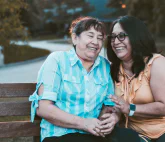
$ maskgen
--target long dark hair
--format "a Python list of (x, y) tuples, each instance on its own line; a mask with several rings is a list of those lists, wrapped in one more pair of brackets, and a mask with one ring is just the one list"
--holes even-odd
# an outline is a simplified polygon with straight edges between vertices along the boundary
[[(153, 57), (153, 53), (157, 53), (155, 42), (151, 34), (148, 30), (145, 24), (140, 20), (139, 19), (132, 16), (122, 16), (113, 22), (110, 29), (110, 34), (112, 33), (114, 25), (118, 22), (123, 29), (128, 35), (130, 42), (132, 50), (131, 56), (132, 56), (133, 63), (132, 67), (132, 71), (135, 75), (135, 77), (138, 77), (139, 73), (144, 70), (145, 66), (145, 64)], [(112, 63), (111, 70), (111, 74), (114, 81), (119, 82), (118, 73), (119, 75), (119, 68), (121, 61), (116, 55), (112, 49), (111, 42), (110, 38), (108, 38), (107, 45), (107, 56), (111, 63)], [(145, 62), (144, 63), (144, 58), (147, 57), (148, 57), (147, 62)]]

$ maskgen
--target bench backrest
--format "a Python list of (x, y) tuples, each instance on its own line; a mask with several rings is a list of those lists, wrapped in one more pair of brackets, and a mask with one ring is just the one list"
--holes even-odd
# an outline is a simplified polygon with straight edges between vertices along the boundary
[(6, 84), (0, 84), (0, 138), (4, 138), (21, 137), (29, 137), (33, 136), (33, 141), (35, 142), (39, 142), (40, 130), (39, 124), (40, 124), (41, 119), (38, 117), (37, 116), (34, 123), (31, 123), (30, 120), (30, 110), (31, 104), (28, 100), (28, 97), (34, 92), (36, 84), (34, 83), (10, 83)]

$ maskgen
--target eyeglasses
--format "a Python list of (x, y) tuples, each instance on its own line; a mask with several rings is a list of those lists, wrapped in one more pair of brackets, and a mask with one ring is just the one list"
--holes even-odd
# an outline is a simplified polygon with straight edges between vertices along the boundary
[(121, 32), (117, 35), (113, 33), (112, 33), (110, 37), (112, 43), (113, 42), (114, 42), (116, 38), (117, 37), (119, 41), (124, 41), (126, 36), (128, 36), (128, 34)]

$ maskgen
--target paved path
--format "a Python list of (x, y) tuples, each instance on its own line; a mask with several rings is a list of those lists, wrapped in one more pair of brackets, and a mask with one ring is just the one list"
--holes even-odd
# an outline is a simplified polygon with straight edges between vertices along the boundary
[[(43, 59), (39, 61), (26, 62), (22, 64), (13, 65), (6, 67), (0, 68), (0, 83), (27, 83), (36, 82), (37, 75), (38, 71), (43, 63), (45, 59)], [(68, 50), (73, 47), (72, 46), (71, 44), (60, 44), (56, 43), (53, 41), (32, 41), (34, 42), (29, 42), (29, 45), (35, 48), (39, 48), (46, 49), (50, 50), (51, 52), (56, 51), (64, 51)], [(102, 57), (104, 54), (104, 50), (102, 50), (101, 53)], [(17, 44), (23, 44), (21, 42)]]

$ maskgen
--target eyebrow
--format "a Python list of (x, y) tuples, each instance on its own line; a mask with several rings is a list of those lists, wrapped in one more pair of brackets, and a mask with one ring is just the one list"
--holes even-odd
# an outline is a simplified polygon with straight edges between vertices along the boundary
[[(92, 34), (93, 35), (95, 33), (91, 32), (86, 33), (88, 34)], [(98, 36), (103, 37), (103, 34), (99, 34)]]

